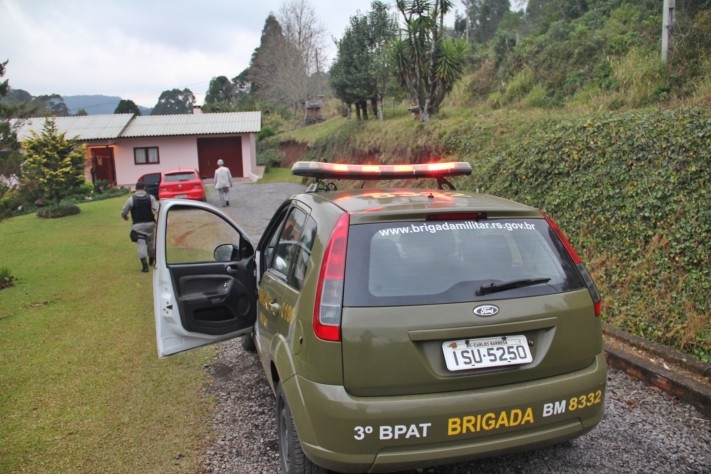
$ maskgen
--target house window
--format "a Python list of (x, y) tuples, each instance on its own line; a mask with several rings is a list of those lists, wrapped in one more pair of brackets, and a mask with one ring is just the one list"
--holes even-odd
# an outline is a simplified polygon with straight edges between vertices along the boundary
[(151, 164), (157, 164), (160, 162), (159, 159), (158, 147), (138, 147), (134, 149), (134, 161), (136, 165)]

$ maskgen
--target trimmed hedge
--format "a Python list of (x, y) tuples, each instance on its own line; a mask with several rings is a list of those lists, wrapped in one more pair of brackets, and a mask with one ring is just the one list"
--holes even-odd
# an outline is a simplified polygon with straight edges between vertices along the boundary
[(524, 136), (510, 142), (497, 156), (478, 165), (480, 182), (488, 184), (487, 192), (541, 207), (565, 229), (574, 245), (584, 256), (604, 297), (604, 316), (607, 322), (641, 336), (687, 352), (707, 362), (711, 360), (711, 112), (701, 108), (676, 109), (603, 114), (568, 120), (541, 119), (528, 127)]

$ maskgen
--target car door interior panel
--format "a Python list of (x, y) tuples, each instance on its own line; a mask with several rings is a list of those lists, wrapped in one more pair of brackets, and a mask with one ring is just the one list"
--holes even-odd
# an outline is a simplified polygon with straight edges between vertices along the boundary
[(249, 281), (239, 276), (247, 271), (243, 263), (225, 263), (194, 266), (173, 265), (171, 270), (175, 284), (176, 297), (180, 310), (182, 322), (186, 330), (211, 334), (222, 334), (243, 329), (254, 323), (256, 316), (256, 309), (254, 303), (254, 287), (249, 287), (242, 281)]

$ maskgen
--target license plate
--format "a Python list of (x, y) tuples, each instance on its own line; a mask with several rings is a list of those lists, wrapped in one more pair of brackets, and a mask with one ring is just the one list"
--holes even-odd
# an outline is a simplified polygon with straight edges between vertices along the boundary
[(187, 195), (185, 194), (179, 194), (174, 197), (178, 199), (183, 199), (187, 198)]
[(532, 356), (525, 336), (520, 335), (447, 341), (442, 344), (443, 352), (448, 370), (452, 371), (505, 366), (518, 365), (532, 362)]

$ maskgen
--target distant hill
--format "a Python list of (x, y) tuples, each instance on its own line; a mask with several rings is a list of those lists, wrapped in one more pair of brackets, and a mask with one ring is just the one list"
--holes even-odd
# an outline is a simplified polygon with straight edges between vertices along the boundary
[[(64, 96), (62, 97), (71, 115), (75, 115), (80, 109), (84, 109), (89, 115), (94, 115), (113, 114), (122, 97), (98, 95), (76, 95), (74, 96)], [(152, 108), (138, 106), (142, 115), (149, 115)]]

